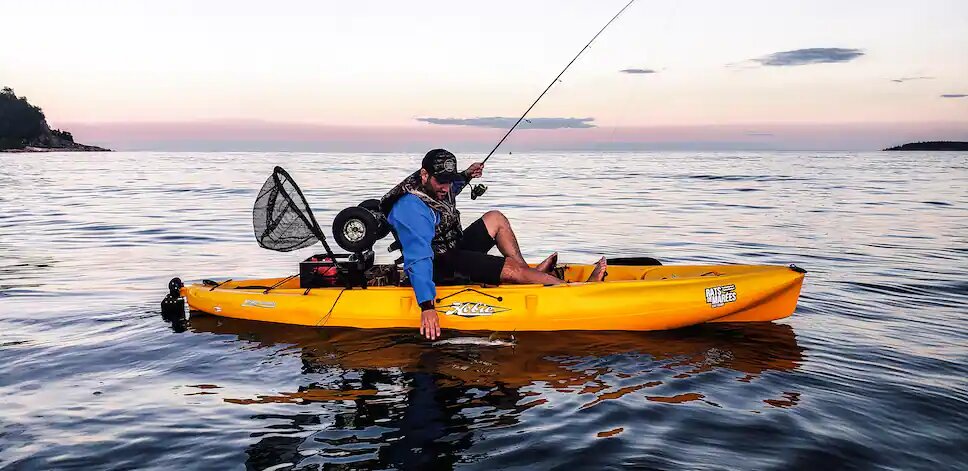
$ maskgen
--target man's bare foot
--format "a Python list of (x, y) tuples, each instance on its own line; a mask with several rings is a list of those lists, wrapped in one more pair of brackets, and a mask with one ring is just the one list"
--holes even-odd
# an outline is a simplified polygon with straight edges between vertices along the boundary
[(556, 266), (559, 253), (555, 252), (549, 256), (535, 267), (538, 270), (547, 273), (551, 273)]
[(607, 264), (606, 258), (602, 257), (599, 261), (595, 263), (595, 267), (587, 281), (590, 282), (599, 282), (604, 280), (606, 274)]

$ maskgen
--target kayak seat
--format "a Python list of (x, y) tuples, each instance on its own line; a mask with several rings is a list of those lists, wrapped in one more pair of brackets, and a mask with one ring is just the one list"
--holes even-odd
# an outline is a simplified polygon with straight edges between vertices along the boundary
[(436, 280), (435, 284), (439, 286), (459, 286), (475, 284), (472, 280), (464, 276), (459, 273), (455, 273), (454, 276)]

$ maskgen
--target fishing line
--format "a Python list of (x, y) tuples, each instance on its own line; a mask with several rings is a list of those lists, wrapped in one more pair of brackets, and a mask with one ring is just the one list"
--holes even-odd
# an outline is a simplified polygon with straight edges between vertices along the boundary
[[(512, 126), (488, 154), (482, 162), (483, 165), (495, 152), (520, 123), (545, 95), (555, 83), (559, 81), (562, 76), (581, 55), (584, 51), (588, 49), (598, 36), (603, 32), (627, 9), (637, 0), (630, 0), (627, 4), (606, 23), (547, 86), (542, 92)], [(486, 186), (481, 185), (477, 185), (472, 189), (471, 198), (475, 199), (486, 191)]]
[[(635, 87), (627, 87), (627, 89), (620, 112), (616, 117), (628, 116), (628, 110), (633, 106), (632, 98), (636, 91)], [(662, 28), (656, 31), (662, 31), (658, 38), (664, 38), (668, 37), (668, 32), (678, 12), (678, 3), (672, 4), (672, 11), (670, 15), (666, 17), (666, 21)], [(600, 150), (603, 158), (606, 151), (612, 151), (616, 150), (615, 145), (615, 136), (619, 127), (618, 120), (616, 119), (611, 131), (608, 143), (608, 147)], [(646, 41), (647, 44), (652, 44), (653, 51), (657, 51), (660, 41)], [(654, 57), (657, 55), (654, 53), (644, 55)], [(654, 69), (653, 70), (661, 71), (666, 69)]]
[(580, 56), (586, 50), (587, 50), (597, 37), (611, 24), (628, 8), (637, 0), (631, 0), (606, 23), (576, 55), (550, 83), (507, 132), (488, 154), (483, 161), (482, 164), (486, 162), (527, 115), (551, 88)]

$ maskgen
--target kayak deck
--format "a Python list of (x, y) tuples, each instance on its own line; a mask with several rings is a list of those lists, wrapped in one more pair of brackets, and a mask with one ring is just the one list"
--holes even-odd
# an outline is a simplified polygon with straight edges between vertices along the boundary
[[(589, 283), (579, 281), (587, 279), (594, 265), (563, 265), (563, 279), (569, 283), (560, 285), (438, 286), (436, 303), (442, 329), (516, 331), (590, 330), (663, 330), (710, 322), (765, 322), (787, 317), (795, 310), (804, 276), (803, 270), (780, 266), (723, 265), (609, 266), (606, 281)], [(300, 325), (369, 328), (419, 327), (420, 313), (412, 288), (400, 286), (376, 286), (365, 288), (300, 288), (300, 279), (270, 278), (229, 281), (214, 287), (199, 283), (181, 289), (191, 309), (224, 317)]]

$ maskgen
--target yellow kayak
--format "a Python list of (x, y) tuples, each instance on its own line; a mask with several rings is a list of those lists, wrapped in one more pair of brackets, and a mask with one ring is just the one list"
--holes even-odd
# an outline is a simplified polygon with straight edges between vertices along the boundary
[[(605, 282), (577, 282), (589, 278), (593, 265), (567, 265), (562, 267), (563, 279), (570, 283), (560, 285), (438, 286), (436, 303), (442, 329), (493, 331), (620, 330), (625, 331), (664, 330), (711, 322), (766, 322), (790, 316), (795, 310), (805, 273), (797, 267), (740, 265), (609, 266)], [(301, 288), (299, 278), (232, 280), (215, 285), (210, 282), (180, 287), (179, 293), (186, 299), (190, 309), (224, 317), (306, 326), (372, 328), (419, 328), (420, 312), (412, 288), (403, 286), (374, 286), (366, 288)]]

